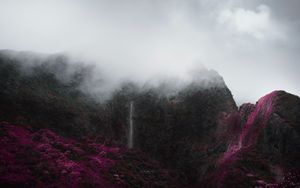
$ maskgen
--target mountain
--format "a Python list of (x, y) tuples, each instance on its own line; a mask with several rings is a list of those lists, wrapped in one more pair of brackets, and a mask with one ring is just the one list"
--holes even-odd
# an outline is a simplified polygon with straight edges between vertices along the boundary
[[(85, 95), (77, 89), (83, 80), (84, 75), (88, 74), (89, 69), (79, 68), (72, 74), (67, 77), (62, 76), (67, 74), (69, 63), (67, 57), (60, 55), (43, 57), (42, 55), (23, 52), (19, 53), (11, 51), (2, 51), (0, 54), (0, 108), (0, 119), (18, 124), (28, 124), (37, 129), (50, 127), (52, 129), (60, 132), (61, 134), (78, 137), (83, 133), (87, 134), (93, 131), (93, 128), (98, 120), (99, 111), (97, 105), (91, 98)], [(23, 55), (25, 60), (22, 59)]]
[(175, 87), (173, 82), (163, 82), (157, 85), (148, 84), (142, 86), (133, 82), (124, 82), (112, 92), (107, 100), (100, 100), (102, 93), (94, 95), (85, 90), (94, 68), (73, 60), (65, 55), (48, 55), (29, 52), (0, 51), (0, 123), (1, 154), (0, 185), (7, 187), (18, 187), (22, 185), (28, 187), (180, 187), (298, 187), (300, 182), (299, 150), (300, 144), (299, 132), (300, 114), (300, 100), (297, 96), (281, 91), (275, 91), (263, 97), (255, 104), (247, 103), (238, 108), (222, 77), (216, 71), (204, 69), (194, 74), (192, 80), (179, 87)]

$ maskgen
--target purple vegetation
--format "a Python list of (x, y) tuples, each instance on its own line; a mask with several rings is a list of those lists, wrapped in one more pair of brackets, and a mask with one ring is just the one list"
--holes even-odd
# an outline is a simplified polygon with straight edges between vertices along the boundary
[(76, 140), (62, 137), (48, 129), (42, 129), (37, 131), (33, 131), (28, 127), (13, 125), (6, 122), (0, 122), (0, 187), (44, 187), (48, 188), (69, 187), (75, 188), (80, 187), (101, 187), (105, 188), (124, 187), (142, 187), (146, 186), (153, 187), (166, 187), (166, 184), (174, 187), (174, 181), (165, 169), (161, 168), (160, 164), (150, 159), (143, 153), (112, 145), (108, 146), (98, 142), (95, 139), (87, 138), (83, 140)]
[[(272, 112), (272, 106), (274, 98), (276, 95), (276, 91), (273, 92), (265, 96), (260, 99), (252, 112), (248, 117), (246, 124), (242, 126), (242, 130), (240, 132), (239, 136), (238, 141), (234, 140), (231, 144), (230, 143), (226, 152), (225, 152), (223, 156), (220, 160), (222, 162), (228, 162), (229, 159), (230, 161), (234, 160), (234, 158), (235, 154), (243, 148), (246, 147), (250, 147), (255, 142), (257, 137), (259, 133), (267, 123)], [(227, 123), (230, 125), (234, 125), (235, 129), (234, 128), (233, 132), (235, 135), (239, 135), (237, 133), (238, 127), (236, 118), (231, 118), (229, 122)]]
[(277, 92), (275, 91), (261, 98), (257, 103), (254, 110), (249, 116), (246, 123), (243, 127), (242, 134), (241, 132), (239, 143), (244, 147), (248, 147), (252, 145), (256, 140), (259, 133), (264, 127), (267, 123), (269, 119), (273, 109), (273, 102)]
[[(213, 171), (210, 182), (214, 182), (212, 187), (218, 187), (218, 188), (235, 186), (236, 187), (250, 187), (273, 188), (291, 188), (300, 187), (300, 176), (299, 169), (294, 170), (280, 162), (280, 160), (276, 166), (272, 166), (270, 162), (264, 155), (257, 150), (259, 138), (268, 124), (272, 114), (275, 110), (275, 103), (277, 99), (278, 92), (274, 91), (260, 99), (255, 106), (249, 104), (245, 104), (241, 107), (240, 114), (241, 119), (246, 117), (245, 124), (241, 124), (241, 129), (238, 134), (237, 118), (233, 118), (228, 115), (227, 120), (228, 126), (235, 127), (230, 129), (229, 134), (233, 133), (238, 135), (238, 139), (235, 137), (229, 136), (229, 138), (233, 138), (229, 142), (227, 150), (221, 155), (217, 162), (216, 170)], [(247, 163), (251, 166), (246, 167)], [(270, 174), (267, 175), (269, 170)]]
[(109, 169), (117, 163), (108, 155), (113, 156), (120, 152), (120, 148), (116, 147), (109, 147), (96, 143), (87, 142), (83, 143), (79, 143), (71, 139), (67, 139), (57, 135), (52, 131), (45, 129), (40, 130), (35, 133), (28, 129), (3, 122), (0, 123), (1, 135), (0, 139), (1, 143), (0, 152), (0, 182), (1, 186), (17, 187), (21, 186), (26, 187), (86, 187), (90, 186), (97, 187), (118, 187), (109, 181)]
[[(248, 151), (249, 153), (249, 148), (254, 145), (260, 132), (266, 125), (269, 119), (273, 109), (273, 102), (276, 95), (276, 91), (275, 91), (261, 98), (257, 103), (254, 110), (251, 105), (246, 105), (246, 111), (251, 111), (247, 118), (245, 125), (240, 125), (236, 117), (237, 115), (227, 117), (227, 124), (233, 127), (230, 129), (228, 134), (230, 133), (238, 136), (236, 137), (229, 136), (233, 139), (229, 143), (227, 149), (219, 159), (217, 163), (218, 164), (218, 168), (214, 174), (214, 178), (217, 183), (216, 187), (226, 187), (225, 181), (227, 181), (229, 177), (240, 176), (234, 179), (243, 179), (242, 177), (249, 177), (254, 175), (250, 173), (245, 174), (245, 172), (234, 167), (235, 163), (239, 161)], [(262, 180), (256, 180), (255, 183), (258, 186), (262, 187), (266, 187), (267, 183)]]
[[(108, 146), (91, 139), (87, 139), (79, 141), (60, 136), (48, 129), (42, 129), (38, 131), (33, 131), (29, 127), (13, 125), (5, 122), (0, 122), (0, 187), (104, 187), (108, 188), (113, 187), (131, 187), (135, 184), (138, 188), (147, 185), (150, 187), (165, 187), (161, 185), (171, 185), (164, 180), (159, 180), (160, 176), (169, 177), (168, 171), (160, 169), (159, 165), (149, 159), (143, 154), (134, 153), (134, 150), (128, 150), (125, 148), (114, 146)], [(221, 131), (216, 133), (221, 141), (227, 144), (227, 150), (209, 162), (216, 167), (206, 177), (209, 181), (210, 187), (245, 187), (281, 188), (286, 187), (300, 187), (300, 175), (299, 170), (284, 169), (284, 165), (276, 165), (272, 166), (268, 161), (264, 159), (256, 148), (260, 136), (267, 125), (275, 108), (275, 102), (277, 98), (277, 90), (260, 99), (255, 106), (250, 104), (244, 104), (239, 113), (233, 112), (222, 117), (222, 123)], [(267, 171), (263, 171), (266, 166), (271, 169), (272, 179), (261, 175)], [(262, 169), (263, 173), (259, 174), (256, 166), (252, 168), (245, 167), (245, 161), (252, 165), (257, 165)], [(157, 179), (157, 183), (151, 184)], [(243, 123), (242, 117), (246, 119)]]

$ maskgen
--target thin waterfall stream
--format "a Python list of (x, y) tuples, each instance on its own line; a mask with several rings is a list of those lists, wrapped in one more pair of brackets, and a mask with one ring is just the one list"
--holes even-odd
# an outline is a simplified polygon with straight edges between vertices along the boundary
[(133, 144), (134, 130), (133, 117), (134, 113), (133, 115), (134, 111), (134, 106), (133, 101), (130, 102), (129, 113), (129, 125), (128, 140), (128, 148), (133, 148)]

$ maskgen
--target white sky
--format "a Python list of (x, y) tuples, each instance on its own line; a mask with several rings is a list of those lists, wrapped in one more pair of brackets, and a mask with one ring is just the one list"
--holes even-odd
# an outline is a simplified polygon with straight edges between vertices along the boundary
[(299, 56), (300, 44), (299, 40), (300, 28), (300, 1), (296, 0), (285, 1), (277, 0), (176, 0), (49, 0), (0, 0), (0, 49), (7, 49), (48, 53), (65, 52), (79, 58), (87, 59), (100, 65), (108, 74), (117, 79), (128, 78), (146, 81), (158, 75), (176, 76), (185, 79), (191, 70), (204, 66), (218, 71), (223, 77), (238, 103), (250, 101), (254, 102), (260, 97), (273, 90), (282, 89), (300, 96)]

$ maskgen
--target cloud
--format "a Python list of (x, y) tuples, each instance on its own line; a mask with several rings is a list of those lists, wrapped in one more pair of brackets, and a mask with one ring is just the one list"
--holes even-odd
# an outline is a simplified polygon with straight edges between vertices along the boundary
[(234, 32), (238, 32), (240, 34), (247, 34), (252, 36), (257, 39), (283, 39), (285, 36), (284, 29), (280, 26), (272, 19), (271, 14), (271, 10), (269, 6), (261, 4), (255, 10), (251, 10), (243, 8), (234, 8), (222, 10), (219, 15), (218, 19), (219, 23), (225, 25)]
[(288, 3), (281, 0), (253, 0), (249, 1), (241, 0), (191, 0), (187, 1), (175, 0), (50, 0), (0, 0), (0, 49), (7, 49), (42, 52), (47, 53), (66, 52), (82, 61), (95, 64), (101, 71), (93, 78), (97, 81), (97, 75), (109, 75), (109, 83), (117, 83), (121, 80), (135, 80), (139, 82), (145, 82), (152, 78), (178, 77), (182, 80), (188, 79), (191, 74), (190, 70), (196, 69), (203, 64), (207, 68), (217, 70), (222, 76), (237, 100), (241, 102), (255, 101), (264, 94), (276, 89), (283, 89), (300, 95), (299, 58), (300, 41), (298, 36), (300, 32), (299, 0), (292, 0)]

